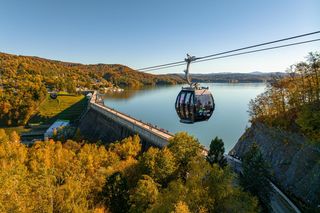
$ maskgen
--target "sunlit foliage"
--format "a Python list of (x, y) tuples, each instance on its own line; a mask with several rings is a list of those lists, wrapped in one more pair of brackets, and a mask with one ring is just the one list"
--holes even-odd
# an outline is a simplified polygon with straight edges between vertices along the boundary
[(287, 77), (278, 79), (276, 78), (268, 86), (265, 92), (260, 95), (254, 100), (251, 101), (249, 110), (252, 121), (260, 121), (270, 125), (284, 128), (288, 130), (299, 130), (314, 139), (319, 140), (320, 138), (320, 127), (319, 123), (320, 109), (320, 53), (310, 53), (307, 58), (306, 62), (300, 62), (290, 67)]
[[(164, 149), (150, 148), (147, 152), (141, 153), (141, 144), (138, 136), (130, 137), (121, 141), (108, 146), (82, 143), (69, 140), (63, 143), (56, 141), (36, 142), (30, 148), (20, 143), (18, 135), (14, 132), (8, 135), (0, 128), (0, 212), (226, 212), (224, 211), (235, 212), (240, 208), (246, 210), (245, 212), (253, 212), (257, 210), (257, 200), (234, 185), (234, 176), (228, 167), (222, 169), (216, 164), (210, 165), (201, 153), (202, 149), (198, 141), (184, 133), (177, 134), (170, 143), (169, 147)], [(191, 143), (193, 147), (188, 147), (186, 142)]]
[(0, 53), (0, 119), (7, 125), (25, 125), (38, 106), (40, 102), (44, 100), (48, 91), (65, 91), (73, 94), (82, 90), (97, 90), (109, 87), (140, 87), (146, 85), (169, 84), (174, 84), (178, 82), (182, 82), (181, 78), (172, 76), (158, 76), (134, 71), (128, 67), (121, 65), (110, 65), (104, 64), (90, 65), (86, 65), (56, 61), (34, 57), (22, 56)]

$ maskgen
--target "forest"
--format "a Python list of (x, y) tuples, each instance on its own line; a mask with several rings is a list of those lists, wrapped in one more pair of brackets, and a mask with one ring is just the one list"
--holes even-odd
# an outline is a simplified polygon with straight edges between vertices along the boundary
[(28, 147), (21, 143), (18, 135), (14, 132), (8, 134), (0, 128), (0, 212), (174, 212), (178, 213), (199, 212), (255, 212), (259, 211), (258, 199), (242, 189), (236, 182), (235, 175), (221, 160), (216, 162), (214, 157), (206, 159), (202, 153), (203, 149), (198, 140), (184, 133), (177, 133), (165, 148), (161, 149), (151, 147), (146, 152), (142, 152), (139, 136), (130, 137), (109, 145), (93, 144), (68, 140), (64, 142), (50, 140), (43, 142), (39, 141)]
[(111, 65), (105, 64), (87, 65), (50, 60), (36, 57), (11, 55), (11, 54), (0, 53), (0, 123), (2, 126), (21, 125), (25, 125), (41, 102), (45, 99), (48, 91), (64, 91), (73, 94), (83, 90), (99, 90), (99, 88), (112, 87), (138, 87), (154, 85), (172, 84), (181, 83), (181, 78), (177, 76), (152, 75), (135, 71), (128, 67), (122, 65), (116, 64)]
[[(111, 144), (89, 143), (83, 140), (79, 135), (72, 140), (52, 140), (35, 142), (31, 147), (21, 143), (19, 135), (13, 131), (9, 133), (0, 128), (0, 212), (149, 212), (202, 212), (260, 212), (262, 202), (270, 200), (266, 178), (258, 178), (266, 173), (265, 163), (257, 147), (244, 158), (244, 177), (238, 179), (223, 159), (223, 141), (215, 140), (222, 151), (215, 153), (210, 149), (215, 145), (210, 145), (208, 156), (204, 158), (203, 149), (198, 140), (186, 133), (177, 133), (169, 142), (168, 146), (162, 149), (152, 147), (145, 151), (143, 150), (138, 136), (133, 136)], [(135, 86), (180, 83), (178, 79), (139, 73), (121, 65), (83, 65), (54, 61), (33, 57), (16, 56), (0, 53), (1, 93), (0, 109), (1, 121), (5, 126), (25, 124), (30, 118), (42, 101), (46, 99), (48, 91), (66, 91), (70, 93), (77, 93), (77, 88), (97, 89), (107, 86)], [(286, 77), (274, 78), (268, 83), (267, 90), (249, 103), (251, 122), (260, 122), (291, 131), (298, 131), (315, 141), (320, 140), (320, 53), (310, 53), (305, 61), (291, 66)], [(254, 168), (245, 165), (246, 161), (253, 165), (252, 159), (259, 159)]]
[(274, 78), (268, 85), (266, 91), (250, 102), (249, 107), (252, 122), (262, 122), (271, 126), (279, 127), (291, 131), (297, 131), (305, 135), (313, 141), (320, 141), (320, 54), (316, 52), (308, 54), (307, 60), (291, 66), (288, 70), (288, 75), (283, 78)]

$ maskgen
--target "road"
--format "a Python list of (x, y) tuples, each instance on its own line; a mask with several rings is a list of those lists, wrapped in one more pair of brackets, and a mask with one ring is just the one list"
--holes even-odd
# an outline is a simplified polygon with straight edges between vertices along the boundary
[[(271, 185), (273, 189), (273, 193), (271, 195), (271, 207), (273, 212), (278, 213), (302, 213), (285, 194), (273, 183), (270, 180)], [(235, 171), (235, 172), (240, 173), (242, 172), (242, 163), (240, 160), (233, 157), (229, 155), (225, 155), (229, 164)]]

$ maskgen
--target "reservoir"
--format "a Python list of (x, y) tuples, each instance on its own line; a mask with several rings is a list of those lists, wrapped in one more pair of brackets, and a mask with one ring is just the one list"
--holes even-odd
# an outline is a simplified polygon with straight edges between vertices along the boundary
[(155, 87), (147, 89), (137, 90), (126, 90), (123, 92), (106, 94), (104, 101), (105, 105), (150, 124), (156, 125), (173, 133), (184, 131), (197, 138), (201, 143), (208, 148), (212, 139), (216, 136), (223, 139), (225, 145), (226, 153), (230, 150), (244, 132), (246, 128), (250, 126), (248, 108), (250, 100), (254, 98), (265, 90), (266, 85), (262, 83), (239, 83), (235, 84), (223, 83), (204, 83), (200, 86), (208, 86), (215, 100), (215, 110), (211, 118), (207, 121), (198, 122), (193, 124), (185, 124), (180, 122), (174, 106), (176, 98), (181, 89), (182, 85)]

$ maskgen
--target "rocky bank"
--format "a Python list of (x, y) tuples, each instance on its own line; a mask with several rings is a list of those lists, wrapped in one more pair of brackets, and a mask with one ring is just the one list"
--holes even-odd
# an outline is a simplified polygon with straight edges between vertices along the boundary
[(320, 203), (320, 145), (313, 144), (307, 140), (307, 138), (302, 135), (297, 133), (287, 132), (277, 128), (272, 128), (260, 123), (255, 123), (243, 134), (235, 146), (229, 153), (236, 155), (242, 158), (254, 142), (258, 144), (264, 157), (268, 162), (270, 164), (273, 176), (273, 180), (290, 196), (296, 200), (299, 200), (311, 207), (317, 207)]

